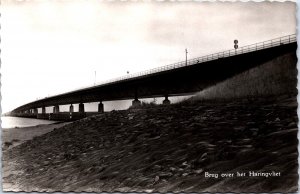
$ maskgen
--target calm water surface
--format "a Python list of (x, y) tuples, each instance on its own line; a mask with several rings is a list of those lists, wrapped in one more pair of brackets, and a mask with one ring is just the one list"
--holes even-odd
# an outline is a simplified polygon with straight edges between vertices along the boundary
[(35, 126), (43, 124), (49, 124), (57, 122), (58, 121), (52, 121), (36, 119), (29, 118), (11, 117), (1, 117), (2, 124), (1, 122), (2, 129), (3, 128), (7, 128), (24, 127)]

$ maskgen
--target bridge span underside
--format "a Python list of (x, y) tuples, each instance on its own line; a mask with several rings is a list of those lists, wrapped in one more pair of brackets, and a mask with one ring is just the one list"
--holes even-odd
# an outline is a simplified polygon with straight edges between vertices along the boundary
[(156, 97), (181, 96), (195, 93), (225, 80), (236, 75), (275, 59), (288, 53), (292, 53), (295, 61), (295, 69), (296, 67), (297, 58), (296, 55), (297, 44), (296, 42), (264, 49), (228, 57), (221, 58), (201, 63), (195, 65), (187, 66), (151, 74), (111, 83), (96, 86), (70, 92), (29, 103), (19, 107), (12, 111), (12, 113), (23, 113), (26, 111), (44, 107), (72, 104), (80, 103), (108, 101), (130, 99), (134, 99)]

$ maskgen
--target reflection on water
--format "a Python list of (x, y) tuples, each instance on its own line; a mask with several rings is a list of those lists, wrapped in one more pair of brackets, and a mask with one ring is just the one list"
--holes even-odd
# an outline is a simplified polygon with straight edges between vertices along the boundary
[(28, 118), (12, 117), (1, 117), (2, 124), (1, 122), (2, 129), (3, 128), (9, 128), (22, 127), (37, 126), (35, 125), (48, 124), (55, 123), (56, 121), (43, 120), (37, 119)]

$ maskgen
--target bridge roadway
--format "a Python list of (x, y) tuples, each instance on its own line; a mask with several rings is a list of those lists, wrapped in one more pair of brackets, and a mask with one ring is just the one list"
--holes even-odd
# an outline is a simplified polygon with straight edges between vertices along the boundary
[[(28, 103), (13, 110), (10, 115), (25, 117), (36, 117), (37, 114), (41, 118), (49, 119), (44, 107), (53, 107), (53, 115), (60, 114), (59, 105), (70, 105), (70, 113), (74, 115), (79, 114), (74, 112), (73, 104), (79, 103), (79, 113), (85, 113), (83, 103), (92, 102), (99, 102), (98, 108), (98, 112), (103, 112), (103, 101), (108, 101), (129, 99), (133, 99), (133, 105), (136, 106), (140, 104), (139, 98), (161, 97), (165, 97), (164, 104), (169, 104), (168, 96), (180, 96), (193, 94), (243, 72), (272, 60), (288, 53), (293, 53), (296, 58), (297, 43), (295, 34), (243, 47), (236, 50), (231, 50), (186, 61), (181, 62), (142, 73), (95, 86), (69, 92)], [(42, 108), (42, 114), (38, 114), (38, 108)]]

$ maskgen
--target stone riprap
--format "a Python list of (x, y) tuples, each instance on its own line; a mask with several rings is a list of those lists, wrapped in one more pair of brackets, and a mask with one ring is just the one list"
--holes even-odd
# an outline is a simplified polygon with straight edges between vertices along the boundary
[[(4, 168), (3, 183), (4, 191), (63, 191), (112, 192), (116, 191), (125, 192), (181, 192), (283, 192), (295, 192), (297, 188), (298, 177), (297, 124), (297, 102), (295, 97), (281, 97), (276, 99), (272, 98), (265, 99), (239, 100), (223, 102), (192, 102), (163, 106), (158, 106), (120, 111), (114, 111), (80, 120), (56, 129), (44, 135), (37, 137), (18, 146), (3, 152), (3, 164)], [(255, 176), (249, 177), (249, 172), (258, 172), (277, 173), (277, 176)], [(233, 177), (221, 177), (222, 173), (226, 176), (233, 172)], [(237, 172), (247, 174), (237, 178)]]

